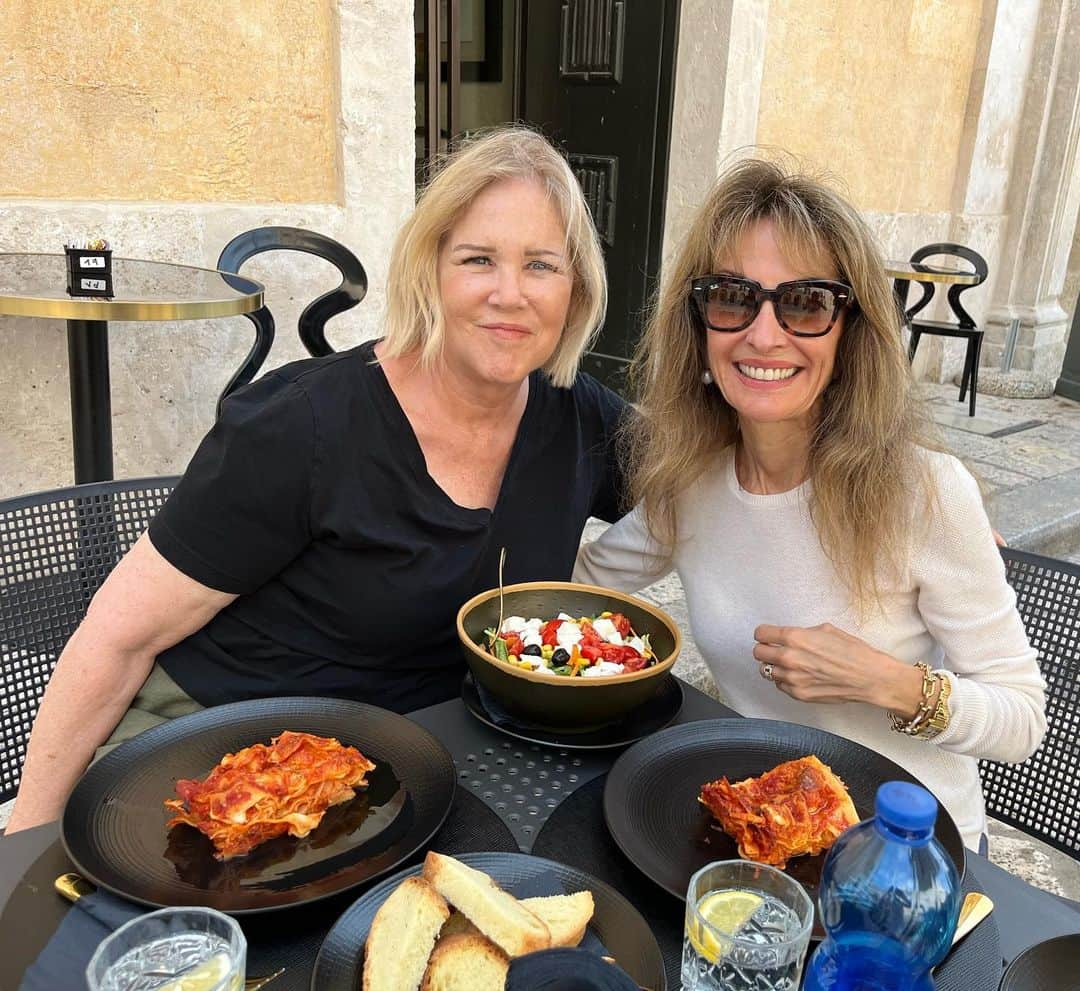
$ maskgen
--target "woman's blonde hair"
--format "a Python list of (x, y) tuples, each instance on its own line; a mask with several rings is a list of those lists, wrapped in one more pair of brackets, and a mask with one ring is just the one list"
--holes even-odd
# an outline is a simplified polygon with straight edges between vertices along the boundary
[(496, 181), (526, 179), (538, 181), (561, 218), (566, 234), (566, 252), (572, 272), (572, 290), (565, 326), (556, 349), (543, 368), (555, 386), (568, 387), (573, 384), (582, 357), (603, 319), (606, 306), (606, 282), (603, 257), (592, 221), (580, 187), (566, 160), (543, 136), (522, 126), (501, 127), (473, 138), (447, 158), (445, 164), (422, 192), (414, 211), (399, 232), (393, 248), (388, 273), (384, 357), (396, 357), (416, 350), (421, 364), (429, 367), (441, 351), (445, 326), (440, 300), (437, 271), (439, 250), (445, 236), (478, 195)]
[(789, 260), (813, 264), (830, 263), (836, 277), (853, 288), (856, 303), (846, 311), (831, 382), (822, 394), (809, 449), (810, 507), (821, 544), (860, 609), (880, 601), (883, 580), (903, 564), (912, 526), (911, 499), (918, 494), (930, 495), (917, 447), (940, 449), (923, 402), (915, 393), (901, 339), (901, 318), (873, 237), (857, 211), (821, 181), (773, 162), (748, 158), (726, 170), (701, 207), (661, 289), (630, 372), (642, 415), (627, 427), (632, 497), (643, 505), (651, 531), (669, 549), (677, 539), (676, 500), (721, 451), (739, 439), (739, 417), (716, 387), (701, 384), (707, 367), (706, 330), (692, 314), (689, 302), (690, 279), (711, 273), (730, 260), (745, 234), (759, 222), (772, 221), (781, 250)]

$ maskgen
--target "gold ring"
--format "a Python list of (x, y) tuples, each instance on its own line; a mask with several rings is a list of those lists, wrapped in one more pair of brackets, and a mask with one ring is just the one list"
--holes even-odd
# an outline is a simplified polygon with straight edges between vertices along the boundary
[(761, 666), (760, 673), (765, 680), (773, 681), (773, 665), (770, 663), (766, 663)]

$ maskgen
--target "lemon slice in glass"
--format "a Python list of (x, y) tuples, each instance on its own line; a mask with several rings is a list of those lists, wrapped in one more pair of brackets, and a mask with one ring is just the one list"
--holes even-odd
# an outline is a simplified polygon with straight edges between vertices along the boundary
[[(698, 903), (696, 916), (688, 927), (688, 936), (695, 951), (710, 963), (715, 963), (731, 949), (731, 942), (717, 936), (716, 931), (734, 937), (750, 919), (763, 901), (762, 895), (740, 888), (708, 892)], [(701, 925), (702, 920), (709, 925)]]
[(161, 986), (157, 991), (216, 991), (224, 978), (229, 974), (230, 962), (228, 956), (223, 953), (218, 953), (208, 959), (187, 972)]

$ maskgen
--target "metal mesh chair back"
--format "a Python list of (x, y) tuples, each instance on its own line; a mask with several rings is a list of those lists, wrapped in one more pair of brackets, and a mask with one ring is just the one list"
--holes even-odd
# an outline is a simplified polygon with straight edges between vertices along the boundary
[(1080, 565), (1007, 548), (1002, 551), (1009, 581), (1017, 593), (1018, 608), (1031, 643), (1038, 652), (1041, 671), (1047, 683), (1047, 733), (1039, 751), (1021, 764), (1007, 764), (984, 760), (979, 765), (988, 814), (1080, 860)]
[(177, 480), (174, 476), (94, 483), (18, 497), (0, 503), (0, 700), (2, 704), (0, 747), (0, 801), (6, 801), (16, 794), (30, 730), (47, 683), (60, 652), (83, 617), (94, 593), (165, 501)]

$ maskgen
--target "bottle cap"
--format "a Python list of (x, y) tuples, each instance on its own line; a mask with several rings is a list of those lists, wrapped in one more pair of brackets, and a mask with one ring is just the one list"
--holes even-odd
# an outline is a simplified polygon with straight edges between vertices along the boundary
[(895, 829), (908, 832), (923, 833), (930, 831), (934, 825), (938, 811), (938, 802), (926, 789), (913, 783), (898, 781), (890, 781), (881, 785), (876, 793), (875, 814)]

